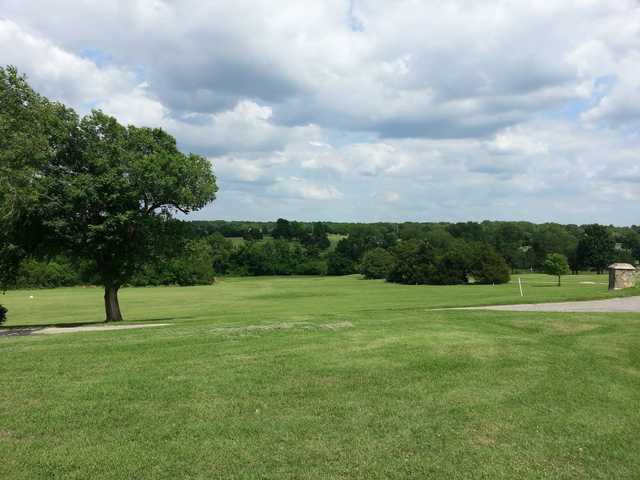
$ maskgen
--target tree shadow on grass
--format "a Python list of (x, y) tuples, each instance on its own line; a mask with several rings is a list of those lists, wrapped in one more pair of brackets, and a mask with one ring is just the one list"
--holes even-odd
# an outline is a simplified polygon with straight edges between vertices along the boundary
[(113, 325), (135, 323), (141, 323), (167, 321), (184, 320), (192, 319), (199, 317), (196, 315), (188, 316), (174, 316), (147, 318), (139, 318), (127, 319), (122, 322), (93, 321), (89, 322), (61, 323), (51, 323), (20, 325), (0, 325), (0, 337), (28, 336), (40, 330), (47, 328), (69, 328), (87, 326), (96, 326)]
[(40, 330), (51, 327), (60, 328), (65, 328), (96, 325), (106, 325), (105, 320), (100, 322), (88, 322), (66, 323), (35, 324), (25, 325), (12, 325), (0, 326), (0, 337), (28, 336)]

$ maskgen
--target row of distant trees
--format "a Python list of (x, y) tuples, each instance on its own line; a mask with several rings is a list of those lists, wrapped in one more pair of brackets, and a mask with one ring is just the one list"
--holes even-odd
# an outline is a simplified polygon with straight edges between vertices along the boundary
[[(583, 226), (551, 224), (538, 225), (524, 222), (404, 223), (355, 224), (322, 222), (299, 222), (279, 219), (275, 222), (181, 222), (174, 248), (165, 250), (139, 267), (127, 283), (136, 286), (209, 284), (218, 275), (245, 276), (276, 275), (343, 275), (361, 273), (368, 278), (384, 278), (390, 281), (404, 283), (454, 284), (470, 282), (499, 283), (508, 279), (509, 273), (518, 270), (567, 273), (561, 267), (549, 268), (549, 255), (557, 266), (560, 256), (571, 271), (591, 270), (601, 273), (612, 261), (625, 261), (634, 263), (640, 252), (640, 231), (639, 227)], [(28, 258), (22, 262), (16, 287), (50, 287), (100, 283), (90, 262), (62, 255), (49, 258)]]
[(442, 248), (453, 244), (455, 240), (485, 243), (494, 248), (506, 261), (513, 270), (541, 270), (549, 253), (558, 253), (567, 256), (572, 271), (589, 270), (601, 272), (613, 261), (622, 261), (634, 263), (640, 258), (640, 226), (620, 227), (597, 225), (563, 225), (555, 223), (537, 224), (526, 222), (498, 222), (494, 221), (449, 223), (379, 223), (369, 224), (329, 222), (321, 223), (290, 222), (281, 218), (275, 222), (210, 221), (192, 222), (194, 230), (202, 236), (218, 233), (227, 238), (243, 238), (250, 241), (273, 237), (291, 240), (302, 240), (315, 231), (321, 237), (325, 232), (350, 238), (348, 242), (338, 249), (344, 257), (359, 260), (365, 250), (378, 246), (388, 248), (403, 240), (424, 240), (436, 248)]

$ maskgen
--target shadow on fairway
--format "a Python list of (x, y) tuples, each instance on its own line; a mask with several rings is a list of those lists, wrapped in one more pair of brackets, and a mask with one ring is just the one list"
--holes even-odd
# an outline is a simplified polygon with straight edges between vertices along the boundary
[(108, 322), (103, 321), (99, 322), (88, 322), (66, 323), (41, 324), (0, 326), (0, 337), (28, 336), (40, 330), (51, 327), (60, 328), (66, 328), (97, 325), (104, 325)]
[(0, 326), (0, 336), (19, 336), (19, 331), (26, 331), (21, 335), (27, 335), (31, 332), (42, 329), (51, 327), (60, 328), (67, 328), (87, 326), (100, 326), (113, 324), (118, 325), (122, 324), (125, 325), (131, 323), (141, 323), (167, 321), (184, 320), (199, 318), (197, 315), (191, 315), (187, 316), (158, 317), (150, 318), (128, 318), (120, 322), (93, 321), (89, 322), (57, 323), (28, 324), (8, 325)]

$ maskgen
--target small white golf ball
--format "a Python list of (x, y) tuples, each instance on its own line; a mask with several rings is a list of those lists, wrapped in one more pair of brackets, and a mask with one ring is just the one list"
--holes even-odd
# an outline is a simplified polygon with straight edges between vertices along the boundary
[(34, 296), (32, 295), (28, 297), (31, 299), (34, 299)]

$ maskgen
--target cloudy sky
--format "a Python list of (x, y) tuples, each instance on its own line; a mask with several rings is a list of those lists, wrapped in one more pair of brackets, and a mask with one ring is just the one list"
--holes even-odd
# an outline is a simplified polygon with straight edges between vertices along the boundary
[(0, 0), (0, 64), (15, 64), (41, 93), (71, 105), (83, 114), (97, 107), (129, 124), (161, 126), (176, 136), (182, 149), (206, 155), (214, 165), (220, 188), (218, 201), (196, 214), (195, 218), (268, 220), (277, 218), (370, 221), (519, 219), (543, 222), (638, 224), (640, 191), (640, 3), (633, 0), (513, 0), (509, 1), (363, 0), (109, 0)]

